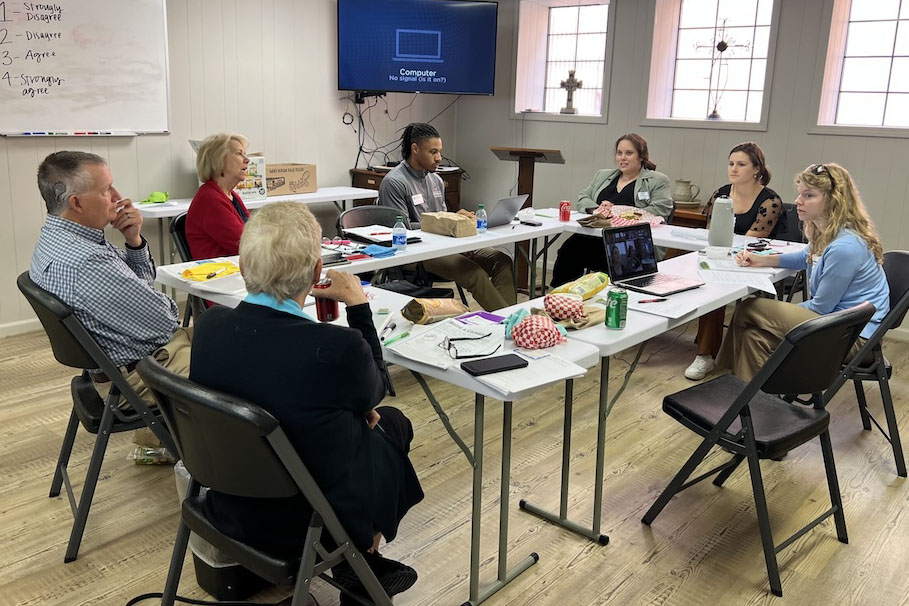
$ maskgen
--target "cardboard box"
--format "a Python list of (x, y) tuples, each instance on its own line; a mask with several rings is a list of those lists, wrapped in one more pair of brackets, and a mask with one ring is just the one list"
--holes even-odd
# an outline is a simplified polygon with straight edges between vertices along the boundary
[(250, 155), (246, 178), (235, 188), (245, 202), (260, 200), (265, 200), (267, 195), (266, 172), (266, 165), (264, 156), (256, 155)]
[(268, 189), (268, 196), (309, 193), (317, 191), (316, 166), (312, 164), (296, 163), (283, 163), (281, 164), (268, 164), (266, 168), (266, 177)]

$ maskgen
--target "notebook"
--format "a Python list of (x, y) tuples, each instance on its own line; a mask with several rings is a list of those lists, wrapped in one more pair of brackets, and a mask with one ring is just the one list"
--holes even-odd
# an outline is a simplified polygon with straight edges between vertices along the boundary
[(627, 289), (660, 296), (664, 296), (696, 288), (704, 284), (701, 280), (687, 278), (658, 272), (651, 230), (649, 223), (641, 223), (622, 227), (608, 228), (603, 229), (603, 240), (605, 246), (610, 279), (612, 283)]
[[(378, 244), (384, 246), (392, 246), (392, 228), (375, 224), (367, 226), (347, 228), (343, 229), (344, 234), (354, 240), (370, 244)], [(420, 234), (420, 230), (407, 230), (407, 243), (409, 244), (421, 242)]]
[(516, 197), (506, 198), (499, 200), (495, 207), (488, 213), (487, 222), (487, 227), (492, 228), (511, 223), (527, 199), (529, 194), (523, 194)]

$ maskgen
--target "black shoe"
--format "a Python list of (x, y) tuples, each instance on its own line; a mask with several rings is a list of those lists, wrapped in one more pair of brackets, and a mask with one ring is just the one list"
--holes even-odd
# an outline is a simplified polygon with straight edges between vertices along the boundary
[[(363, 557), (376, 576), (381, 586), (390, 597), (407, 590), (414, 585), (418, 577), (417, 572), (412, 568), (402, 563), (383, 557), (378, 553), (363, 552)], [(344, 589), (368, 599), (365, 589), (348, 563), (344, 561), (332, 568), (332, 577)], [(349, 604), (358, 604), (353, 600), (347, 599), (346, 593), (342, 592), (341, 597), (342, 606)]]

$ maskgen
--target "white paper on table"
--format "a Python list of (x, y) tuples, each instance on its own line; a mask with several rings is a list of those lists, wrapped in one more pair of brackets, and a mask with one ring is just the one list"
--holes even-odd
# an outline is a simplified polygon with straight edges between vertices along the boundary
[(698, 260), (699, 269), (723, 271), (738, 271), (750, 273), (759, 273), (772, 274), (776, 273), (777, 269), (770, 267), (742, 266), (734, 259), (727, 258), (721, 259), (702, 258)]
[[(699, 306), (699, 299), (695, 297), (689, 297), (670, 295), (663, 301), (648, 303), (640, 303), (641, 300), (650, 300), (665, 297), (657, 297), (651, 294), (628, 291), (628, 308), (637, 311), (674, 319), (678, 319), (695, 311)], [(676, 293), (680, 295), (685, 293)]]
[(403, 357), (439, 368), (446, 369), (460, 363), (449, 355), (448, 350), (440, 346), (446, 337), (451, 338), (476, 337), (489, 334), (488, 338), (455, 342), (459, 356), (486, 354), (492, 355), (500, 353), (504, 340), (504, 326), (470, 327), (449, 319), (433, 325), (388, 347), (394, 353)]
[(200, 290), (217, 294), (232, 295), (241, 295), (246, 293), (246, 285), (241, 273), (237, 272), (224, 277), (216, 278), (202, 282), (191, 282)]
[(571, 378), (582, 376), (587, 371), (583, 367), (553, 355), (529, 360), (527, 367), (475, 377), (480, 381), (503, 392), (510, 393), (518, 392)]
[(769, 274), (738, 271), (718, 271), (699, 269), (698, 272), (700, 276), (704, 281), (714, 283), (729, 283), (740, 284), (748, 286), (776, 296), (776, 290)]
[[(392, 232), (393, 228), (379, 225), (372, 225), (362, 227), (344, 228), (345, 234), (353, 234), (367, 241), (380, 244), (388, 243), (392, 243)], [(409, 240), (413, 238), (419, 238), (423, 233), (419, 230), (406, 230), (406, 236)]]
[(671, 233), (672, 235), (690, 239), (708, 241), (708, 233), (707, 229), (697, 228), (673, 227)]
[[(560, 212), (558, 208), (542, 208), (536, 209), (535, 207), (534, 212), (536, 215), (555, 219), (559, 218)], [(571, 210), (571, 220), (587, 216), (587, 213)]]

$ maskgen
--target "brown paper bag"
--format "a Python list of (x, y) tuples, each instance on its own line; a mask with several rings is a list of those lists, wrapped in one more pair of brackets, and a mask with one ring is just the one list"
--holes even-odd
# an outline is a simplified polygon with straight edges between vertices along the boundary
[(475, 221), (467, 216), (449, 212), (424, 212), (421, 216), (421, 231), (454, 237), (458, 238), (478, 235)]

